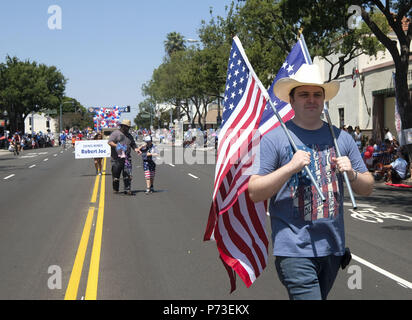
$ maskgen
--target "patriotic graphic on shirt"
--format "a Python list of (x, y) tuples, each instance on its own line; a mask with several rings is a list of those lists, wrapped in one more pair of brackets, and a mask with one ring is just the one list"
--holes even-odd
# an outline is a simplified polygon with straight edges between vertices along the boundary
[(239, 39), (234, 37), (228, 65), (222, 124), (218, 138), (218, 145), (213, 198), (206, 230), (204, 240), (215, 240), (222, 261), (229, 275), (231, 282), (231, 291), (235, 290), (235, 271), (249, 288), (266, 266), (268, 250), (268, 241), (265, 233), (266, 207), (265, 202), (253, 203), (248, 195), (247, 188), (250, 175), (246, 171), (251, 167), (253, 158), (253, 148), (260, 140), (260, 135), (257, 129), (268, 97), (266, 91), (254, 72), (247, 58)]
[[(304, 44), (300, 38), (299, 41), (295, 44), (276, 76), (270, 88), (268, 93), (273, 104), (284, 122), (290, 120), (294, 115), (291, 105), (283, 101), (276, 97), (273, 91), (273, 87), (278, 80), (282, 78), (289, 77), (295, 74), (304, 63), (309, 64), (310, 58), (306, 56), (304, 49)], [(262, 136), (274, 128), (280, 125), (280, 124), (273, 110), (269, 104), (267, 104), (263, 113), (259, 128)]]
[[(325, 202), (322, 201), (313, 184), (303, 171), (296, 174), (289, 180), (288, 185), (294, 204), (294, 218), (299, 218), (307, 222), (325, 218), (334, 219), (339, 215), (339, 201), (340, 193), (338, 185), (338, 177), (336, 171), (336, 165), (331, 163), (331, 158), (337, 156), (334, 148), (328, 145), (306, 145), (304, 146), (298, 146), (298, 149), (311, 153), (311, 160), (309, 167), (316, 181), (320, 182), (322, 191), (326, 198)], [(288, 145), (288, 151), (291, 158), (293, 155), (293, 149)]]

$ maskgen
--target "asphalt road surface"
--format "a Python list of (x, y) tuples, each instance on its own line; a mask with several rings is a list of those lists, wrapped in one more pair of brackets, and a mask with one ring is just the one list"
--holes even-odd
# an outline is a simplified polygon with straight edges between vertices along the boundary
[[(248, 290), (238, 277), (236, 291), (229, 295), (230, 285), (225, 269), (218, 258), (215, 242), (203, 242), (203, 236), (210, 208), (214, 174), (214, 152), (196, 151), (197, 160), (193, 157), (186, 164), (179, 160), (179, 148), (175, 149), (171, 162), (157, 165), (155, 185), (156, 193), (144, 195), (145, 185), (141, 159), (133, 154), (133, 176), (132, 189), (135, 195), (114, 194), (111, 185), (110, 159), (105, 165), (105, 175), (96, 177), (92, 159), (75, 160), (72, 147), (64, 151), (59, 148), (28, 150), (16, 158), (10, 153), (0, 153), (0, 299), (40, 299), (61, 300), (65, 299), (178, 300), (288, 300), (286, 291), (278, 280), (271, 255), (266, 270)], [(389, 187), (381, 183), (376, 185), (371, 197), (356, 197), (359, 209), (354, 213), (348, 196), (345, 202), (346, 241), (354, 256), (349, 266), (339, 274), (328, 299), (412, 299), (412, 190)]]

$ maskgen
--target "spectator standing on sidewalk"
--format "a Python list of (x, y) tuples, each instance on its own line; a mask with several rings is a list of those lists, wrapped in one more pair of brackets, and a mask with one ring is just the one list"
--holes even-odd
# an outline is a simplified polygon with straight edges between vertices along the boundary
[(393, 136), (390, 131), (389, 128), (385, 127), (387, 128), (384, 128), (385, 133), (384, 140), (389, 140), (391, 143), (393, 139)]
[(108, 143), (111, 147), (112, 179), (113, 189), (115, 193), (119, 193), (119, 188), (120, 176), (123, 172), (124, 192), (125, 194), (132, 195), (131, 188), (132, 172), (132, 168), (131, 149), (138, 151), (135, 141), (131, 134), (129, 132), (131, 125), (131, 121), (126, 119), (121, 122), (120, 129), (113, 131), (109, 137)]
[(357, 146), (358, 146), (359, 151), (362, 152), (362, 133), (359, 126), (357, 126), (356, 125), (355, 130), (353, 133), (353, 137)]

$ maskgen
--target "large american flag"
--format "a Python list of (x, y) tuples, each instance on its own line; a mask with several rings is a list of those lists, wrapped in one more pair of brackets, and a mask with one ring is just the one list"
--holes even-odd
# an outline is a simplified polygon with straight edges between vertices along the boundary
[[(206, 230), (204, 240), (215, 240), (222, 261), (229, 275), (231, 283), (231, 293), (236, 289), (235, 273), (241, 278), (247, 287), (250, 287), (266, 266), (268, 251), (268, 239), (265, 231), (267, 206), (266, 202), (253, 203), (249, 197), (247, 190), (252, 164), (258, 152), (258, 146), (261, 136), (278, 125), (278, 121), (271, 107), (266, 102), (270, 99), (279, 106), (278, 111), (286, 120), (293, 116), (291, 108), (284, 110), (287, 104), (280, 101), (272, 94), (271, 98), (259, 80), (249, 62), (239, 39), (235, 36), (229, 58), (223, 111), (222, 124), (218, 138), (218, 145), (213, 198)], [(274, 81), (289, 75), (300, 67), (296, 59), (287, 60), (287, 64), (283, 65)], [(295, 58), (295, 46), (288, 57), (293, 53)]]

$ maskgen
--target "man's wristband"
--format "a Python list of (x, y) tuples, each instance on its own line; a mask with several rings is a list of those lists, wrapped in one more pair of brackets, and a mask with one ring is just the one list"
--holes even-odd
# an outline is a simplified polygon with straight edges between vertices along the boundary
[(358, 172), (356, 171), (354, 171), (355, 174), (353, 179), (348, 181), (353, 182), (357, 180)]

